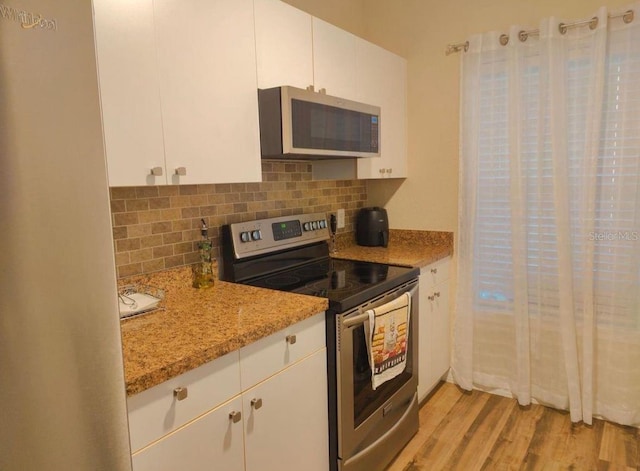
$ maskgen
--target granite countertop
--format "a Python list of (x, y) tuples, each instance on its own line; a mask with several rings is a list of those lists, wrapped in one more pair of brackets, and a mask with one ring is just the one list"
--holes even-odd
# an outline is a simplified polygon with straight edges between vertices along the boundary
[[(119, 280), (119, 286), (131, 284), (147, 285), (164, 290), (165, 296), (157, 311), (121, 321), (126, 390), (128, 396), (136, 394), (305, 319), (328, 309), (328, 299), (259, 288), (216, 280), (214, 287), (207, 289), (193, 289), (191, 267), (181, 267), (176, 269)], [(391, 230), (388, 248), (356, 246), (352, 233), (341, 240), (334, 258), (358, 260), (415, 267), (424, 267), (453, 253), (453, 234), (448, 232)]]
[(134, 284), (148, 285), (165, 290), (165, 299), (159, 304), (160, 310), (121, 321), (121, 327), (127, 396), (133, 395), (251, 343), (323, 311), (328, 308), (328, 299), (258, 288), (216, 280), (214, 287), (207, 289), (195, 289), (191, 287), (192, 277), (190, 266), (121, 280), (119, 285)]
[(448, 256), (453, 253), (453, 233), (449, 232), (402, 230), (390, 229), (388, 247), (370, 247), (358, 246), (352, 238), (346, 241), (341, 241), (338, 245), (338, 251), (332, 254), (333, 258), (356, 260), (421, 268)]

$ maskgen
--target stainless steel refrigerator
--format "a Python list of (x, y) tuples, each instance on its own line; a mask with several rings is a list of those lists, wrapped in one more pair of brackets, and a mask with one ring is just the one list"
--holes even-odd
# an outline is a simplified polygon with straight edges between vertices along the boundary
[(100, 470), (115, 471), (131, 469), (111, 225), (93, 32), (91, 0), (0, 0), (0, 471)]

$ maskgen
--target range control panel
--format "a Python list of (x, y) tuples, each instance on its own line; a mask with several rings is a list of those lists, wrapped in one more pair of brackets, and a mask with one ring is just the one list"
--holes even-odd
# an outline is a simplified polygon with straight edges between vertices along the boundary
[(326, 214), (321, 213), (299, 215), (271, 218), (232, 224), (229, 226), (234, 250), (234, 256), (238, 259), (269, 253), (284, 249), (313, 243), (329, 239), (330, 236)]
[(301, 224), (299, 220), (295, 219), (297, 220), (292, 220), (272, 223), (272, 227), (273, 237), (275, 241), (300, 237), (302, 234)]

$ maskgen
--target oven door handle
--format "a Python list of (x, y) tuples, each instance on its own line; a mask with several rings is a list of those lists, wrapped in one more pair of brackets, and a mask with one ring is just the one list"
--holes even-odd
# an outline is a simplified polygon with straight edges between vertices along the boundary
[(367, 311), (363, 313), (353, 317), (348, 318), (343, 320), (343, 327), (348, 328), (362, 324), (369, 319), (369, 315)]
[[(343, 327), (348, 328), (360, 325), (367, 321), (369, 319), (369, 315), (367, 311), (364, 312), (355, 316), (344, 319), (342, 323)], [(411, 296), (413, 298), (417, 290), (417, 284), (411, 290), (407, 291)], [(398, 297), (394, 298), (395, 299)]]

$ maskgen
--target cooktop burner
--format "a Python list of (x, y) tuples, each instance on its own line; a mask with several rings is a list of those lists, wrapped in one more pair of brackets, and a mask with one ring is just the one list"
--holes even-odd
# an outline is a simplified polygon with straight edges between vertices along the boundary
[(337, 312), (342, 312), (370, 299), (395, 286), (417, 276), (417, 269), (376, 263), (334, 259), (326, 259), (282, 271), (277, 273), (243, 281), (249, 285), (321, 297), (325, 297), (329, 299), (331, 309)]

